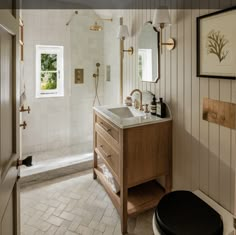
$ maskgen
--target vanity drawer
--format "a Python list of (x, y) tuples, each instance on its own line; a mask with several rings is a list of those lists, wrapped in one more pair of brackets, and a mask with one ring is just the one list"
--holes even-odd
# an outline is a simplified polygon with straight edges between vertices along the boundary
[(95, 148), (95, 150), (97, 153), (102, 159), (106, 164), (113, 175), (116, 179), (117, 181), (119, 178), (119, 154), (108, 144), (104, 138), (97, 133)]
[(109, 135), (118, 143), (119, 143), (119, 129), (114, 126), (107, 121), (102, 118), (99, 116), (98, 117), (97, 115), (96, 122), (101, 129), (102, 129)]

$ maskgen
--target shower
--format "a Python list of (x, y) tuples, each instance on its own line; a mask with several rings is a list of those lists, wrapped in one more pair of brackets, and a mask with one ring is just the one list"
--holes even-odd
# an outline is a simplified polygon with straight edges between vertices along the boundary
[(103, 27), (100, 25), (98, 25), (97, 21), (108, 21), (112, 22), (112, 18), (108, 19), (106, 19), (100, 18), (102, 19), (97, 19), (94, 24), (95, 25), (91, 25), (89, 29), (92, 31), (99, 31), (103, 30)]
[(93, 103), (93, 107), (95, 104), (97, 98), (97, 100), (99, 105), (101, 105), (98, 95), (98, 91), (99, 79), (99, 71), (100, 63), (96, 63), (97, 71), (97, 72), (93, 74), (93, 78), (95, 79), (95, 95)]

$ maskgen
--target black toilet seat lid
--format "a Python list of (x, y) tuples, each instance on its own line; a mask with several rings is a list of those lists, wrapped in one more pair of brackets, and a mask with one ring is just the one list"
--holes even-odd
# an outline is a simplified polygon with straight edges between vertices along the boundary
[(160, 201), (155, 211), (155, 215), (157, 226), (161, 231), (161, 234), (170, 235), (223, 235), (223, 223), (221, 218), (219, 214), (212, 208), (206, 203), (194, 194), (188, 191), (175, 191), (165, 195)]

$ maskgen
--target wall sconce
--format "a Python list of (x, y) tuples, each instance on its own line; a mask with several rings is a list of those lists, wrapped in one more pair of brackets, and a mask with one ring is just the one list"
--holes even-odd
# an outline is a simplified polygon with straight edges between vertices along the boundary
[(162, 30), (163, 30), (165, 26), (170, 26), (171, 24), (170, 16), (169, 11), (167, 7), (162, 7), (164, 8), (155, 10), (154, 14), (153, 23), (152, 23), (155, 28), (160, 29), (160, 42), (161, 54), (162, 52), (162, 46), (166, 46), (166, 47), (169, 51), (174, 49), (175, 47), (175, 40), (172, 38), (170, 38), (166, 41), (168, 42), (163, 42), (162, 39)]
[[(129, 38), (129, 34), (127, 25), (120, 25), (118, 30), (117, 37), (119, 39), (124, 41), (128, 36)], [(131, 48), (128, 48), (128, 50), (123, 50), (125, 49), (121, 50), (124, 52), (128, 52), (129, 55), (133, 55), (134, 51), (133, 47), (129, 47)]]

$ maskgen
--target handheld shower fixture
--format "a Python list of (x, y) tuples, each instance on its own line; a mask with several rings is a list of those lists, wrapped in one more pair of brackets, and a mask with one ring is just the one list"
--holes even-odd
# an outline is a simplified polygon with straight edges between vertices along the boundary
[(97, 98), (97, 100), (99, 105), (101, 105), (98, 95), (98, 91), (99, 77), (99, 71), (100, 63), (96, 63), (97, 70), (96, 73), (93, 74), (93, 78), (95, 79), (95, 95), (93, 103), (93, 107), (95, 104)]

